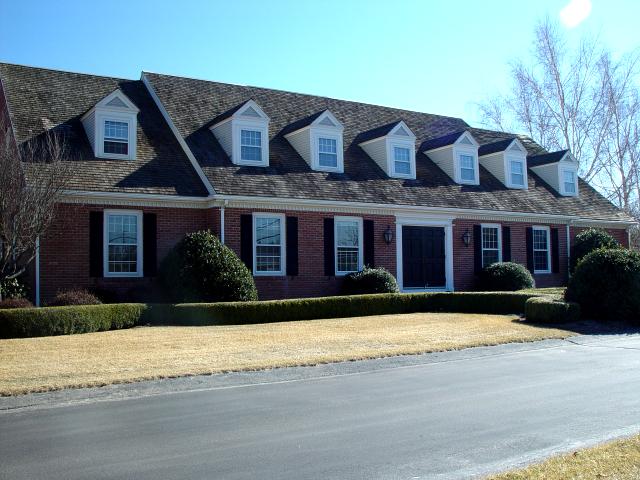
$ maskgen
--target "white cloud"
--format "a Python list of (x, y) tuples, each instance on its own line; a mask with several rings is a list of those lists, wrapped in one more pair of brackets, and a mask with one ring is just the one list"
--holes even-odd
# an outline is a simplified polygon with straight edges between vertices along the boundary
[(590, 15), (592, 7), (590, 0), (570, 0), (568, 4), (560, 11), (560, 18), (563, 24), (568, 28), (573, 28), (577, 26), (585, 20)]

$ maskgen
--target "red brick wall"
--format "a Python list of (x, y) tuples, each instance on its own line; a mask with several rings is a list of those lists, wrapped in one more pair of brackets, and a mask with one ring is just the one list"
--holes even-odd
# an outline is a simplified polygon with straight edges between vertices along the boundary
[[(299, 253), (299, 276), (261, 276), (255, 277), (260, 299), (290, 298), (334, 295), (339, 292), (341, 277), (328, 277), (324, 275), (323, 218), (335, 216), (329, 213), (284, 211), (276, 210), (264, 210), (232, 209), (226, 208), (225, 213), (225, 243), (240, 256), (240, 215), (261, 211), (268, 211), (298, 217)], [(388, 246), (383, 239), (383, 234), (389, 225), (394, 230), (394, 217), (386, 216), (353, 215), (374, 221), (375, 265), (387, 268), (392, 274), (396, 274), (396, 256), (395, 240)], [(338, 215), (352, 215), (342, 213)]]
[(73, 288), (91, 288), (111, 290), (124, 297), (131, 289), (145, 291), (153, 288), (152, 280), (144, 278), (89, 278), (89, 212), (111, 208), (136, 210), (157, 214), (157, 248), (159, 261), (165, 256), (172, 246), (180, 240), (185, 233), (213, 227), (213, 210), (199, 209), (132, 207), (100, 205), (83, 205), (61, 204), (57, 213), (57, 219), (40, 243), (40, 270), (41, 300), (43, 304), (54, 296), (57, 291)]

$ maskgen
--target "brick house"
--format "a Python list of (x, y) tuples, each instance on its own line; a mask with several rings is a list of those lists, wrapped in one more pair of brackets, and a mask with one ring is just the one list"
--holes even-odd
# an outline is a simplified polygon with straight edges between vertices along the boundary
[(167, 252), (187, 232), (209, 228), (242, 259), (253, 272), (261, 299), (337, 294), (342, 276), (365, 265), (383, 266), (395, 274), (403, 291), (473, 289), (475, 275), (485, 264), (510, 260), (528, 266), (540, 287), (566, 284), (572, 240), (580, 230), (593, 226), (607, 229), (622, 243), (628, 245), (628, 227), (634, 222), (577, 175), (577, 163), (569, 151), (547, 152), (530, 137), (469, 127), (462, 119), (261, 88), (233, 85), (143, 72), (140, 80), (126, 80), (0, 63), (0, 112), (8, 117), (17, 143), (26, 142), (52, 128), (63, 134), (75, 165), (67, 194), (57, 213), (59, 219), (42, 239), (32, 274), (34, 295), (45, 304), (58, 290), (77, 287), (108, 290), (123, 298), (144, 299), (156, 289), (157, 266)]

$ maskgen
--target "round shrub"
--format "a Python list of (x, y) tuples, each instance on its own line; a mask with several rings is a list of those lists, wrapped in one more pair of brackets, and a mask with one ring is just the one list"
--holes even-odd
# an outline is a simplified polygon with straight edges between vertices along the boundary
[(601, 248), (606, 248), (611, 249), (616, 248), (620, 248), (619, 242), (612, 237), (609, 233), (603, 230), (591, 228), (576, 235), (573, 247), (572, 245), (570, 264), (571, 272), (574, 272), (577, 265), (581, 259), (591, 252)]
[(511, 262), (504, 262), (502, 263), (494, 263), (484, 268), (480, 275), (479, 282), (479, 286), (480, 290), (489, 291), (514, 291), (529, 288), (534, 288), (535, 284), (534, 280), (530, 272), (523, 266), (517, 263)]
[(395, 293), (399, 292), (398, 284), (394, 276), (387, 270), (383, 268), (373, 268), (365, 267), (363, 270), (346, 275), (343, 282), (341, 292), (344, 295), (353, 295), (383, 293)]
[(102, 304), (100, 299), (86, 290), (82, 289), (75, 289), (73, 290), (61, 291), (57, 293), (53, 300), (48, 303), (48, 306), (60, 306), (83, 305), (95, 305)]
[(159, 277), (170, 301), (177, 303), (188, 302), (247, 301), (257, 300), (257, 292), (254, 280), (250, 271), (231, 249), (221, 243), (211, 231), (207, 230), (188, 234), (178, 243), (161, 263)]
[(26, 289), (24, 285), (16, 278), (10, 279), (5, 279), (0, 282), (0, 293), (2, 298), (5, 299), (23, 298), (26, 297)]
[(610, 320), (640, 320), (640, 253), (624, 249), (599, 249), (585, 256), (578, 264), (574, 274), (571, 278), (565, 294), (566, 300), (579, 303), (584, 317), (596, 318)]
[(578, 321), (580, 317), (580, 307), (577, 303), (571, 302), (565, 302), (549, 297), (534, 297), (527, 300), (525, 304), (525, 317), (528, 322), (539, 323), (565, 323)]
[(0, 301), (0, 309), (5, 309), (26, 308), (30, 308), (34, 306), (28, 299), (24, 298), (7, 298), (7, 299)]

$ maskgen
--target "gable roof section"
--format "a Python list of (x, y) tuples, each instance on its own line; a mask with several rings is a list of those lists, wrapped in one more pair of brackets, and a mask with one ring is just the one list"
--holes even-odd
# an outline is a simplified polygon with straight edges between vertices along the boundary
[(490, 154), (504, 151), (513, 143), (514, 139), (512, 138), (508, 138), (506, 139), (491, 143), (482, 145), (478, 150), (478, 155), (481, 156), (489, 155)]
[[(3, 84), (11, 120), (18, 144), (35, 139), (51, 128), (63, 134), (66, 146), (73, 161), (72, 177), (68, 188), (72, 190), (127, 193), (138, 193), (189, 196), (206, 196), (207, 192), (149, 94), (145, 86), (139, 81), (66, 72), (0, 63), (0, 78)], [(86, 113), (119, 90), (139, 111), (137, 118), (137, 151), (135, 160), (100, 159), (95, 157), (80, 119)], [(26, 165), (27, 174), (30, 168)]]
[(466, 129), (458, 131), (439, 137), (430, 139), (422, 143), (420, 150), (423, 151), (434, 150), (432, 149), (440, 148), (454, 144), (467, 130)]
[(560, 162), (568, 152), (568, 150), (561, 150), (556, 152), (541, 154), (527, 157), (527, 161), (528, 167), (535, 167)]
[[(366, 132), (374, 131), (378, 135), (403, 120), (420, 141), (450, 137), (452, 144), (466, 130), (482, 145), (518, 137), (530, 156), (546, 152), (528, 137), (508, 133), (472, 128), (461, 119), (335, 99), (262, 88), (221, 83), (145, 72), (144, 74), (218, 194), (247, 197), (266, 197), (468, 209), (562, 215), (607, 220), (628, 220), (627, 216), (581, 180), (579, 197), (561, 197), (534, 173), (529, 174), (528, 190), (508, 189), (485, 169), (480, 166), (480, 186), (457, 185), (420, 149), (416, 155), (416, 180), (388, 178), (382, 169), (358, 146)], [(234, 166), (208, 129), (213, 118), (252, 98), (270, 118), (270, 161), (268, 167)], [(344, 173), (314, 172), (283, 136), (294, 126), (298, 129), (309, 124), (328, 108), (344, 126)]]

